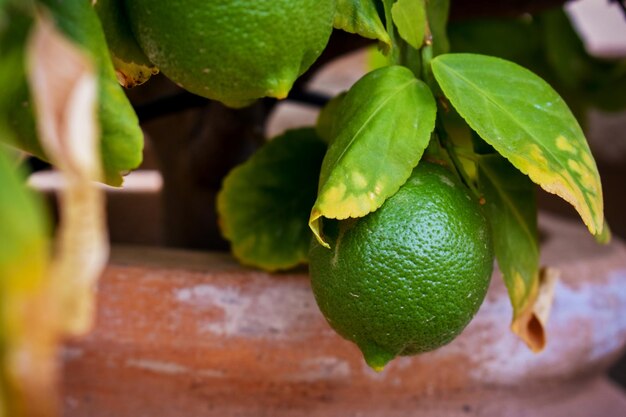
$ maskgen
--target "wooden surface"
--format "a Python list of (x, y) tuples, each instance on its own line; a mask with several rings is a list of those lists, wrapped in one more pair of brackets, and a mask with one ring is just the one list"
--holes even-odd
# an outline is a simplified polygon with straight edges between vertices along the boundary
[(337, 336), (328, 326), (315, 305), (305, 271), (274, 275), (240, 267), (226, 255), (153, 249), (117, 248), (99, 288), (99, 314), (96, 328), (89, 337), (67, 343), (64, 352), (64, 416), (69, 417), (321, 416), (589, 416), (623, 416), (626, 405), (625, 395), (602, 379), (602, 373), (626, 345), (626, 247), (617, 240), (607, 247), (596, 245), (580, 225), (543, 217), (541, 222), (544, 238), (543, 261), (562, 270), (548, 332), (548, 347), (542, 354), (534, 355), (508, 331), (511, 309), (499, 276), (495, 275), (487, 298), (476, 318), (458, 339), (436, 352), (395, 360), (379, 375), (366, 367), (356, 347)]

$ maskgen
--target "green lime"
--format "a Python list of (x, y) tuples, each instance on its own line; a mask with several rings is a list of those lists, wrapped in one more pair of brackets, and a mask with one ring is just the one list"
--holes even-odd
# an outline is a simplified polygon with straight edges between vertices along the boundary
[(324, 232), (332, 247), (329, 251), (314, 240), (310, 252), (310, 270), (312, 287), (319, 307), (329, 323), (339, 334), (357, 344), (371, 367), (379, 371), (393, 358), (400, 355), (411, 355), (435, 349), (449, 342), (461, 332), (476, 313), (486, 294), (493, 266), (493, 249), (488, 225), (479, 205), (460, 181), (445, 168), (431, 163), (421, 162), (404, 185), (376, 211), (362, 218), (326, 222)]
[(230, 106), (240, 107), (257, 98), (268, 96), (280, 98), (286, 97), (294, 81), (314, 62), (324, 49), (331, 33), (335, 8), (335, 0), (228, 0), (224, 1), (180, 0), (173, 2), (146, 0), (125, 0), (132, 29), (140, 45), (150, 60), (156, 64), (164, 74), (184, 88), (196, 94), (221, 101)]

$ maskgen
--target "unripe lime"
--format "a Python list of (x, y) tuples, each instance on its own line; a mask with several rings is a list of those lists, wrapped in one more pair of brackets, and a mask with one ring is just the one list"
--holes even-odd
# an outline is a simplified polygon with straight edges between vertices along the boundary
[(357, 344), (371, 368), (380, 369), (397, 355), (411, 355), (432, 350), (448, 343), (462, 331), (476, 313), (486, 294), (493, 266), (493, 250), (488, 224), (479, 205), (460, 181), (446, 169), (438, 165), (421, 162), (404, 185), (376, 211), (362, 218), (326, 222), (324, 232), (331, 246), (330, 251), (314, 241), (310, 253), (310, 270), (312, 287), (319, 307), (329, 323), (339, 334)]
[(335, 8), (335, 0), (228, 0), (218, 1), (196, 0), (159, 1), (147, 0), (126, 0), (128, 14), (134, 34), (146, 55), (171, 79), (193, 93), (223, 102), (232, 106), (242, 106), (254, 99), (267, 96), (285, 98), (293, 83), (317, 58), (323, 50), (331, 33)]

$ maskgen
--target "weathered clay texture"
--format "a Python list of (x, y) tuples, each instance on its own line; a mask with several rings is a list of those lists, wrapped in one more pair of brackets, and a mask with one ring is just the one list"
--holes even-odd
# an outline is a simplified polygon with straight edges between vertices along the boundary
[(240, 267), (226, 255), (117, 247), (99, 289), (99, 317), (94, 333), (82, 340), (69, 342), (64, 350), (65, 417), (302, 416), (551, 416), (626, 415), (626, 396), (598, 377), (626, 346), (626, 245), (616, 240), (609, 246), (598, 246), (580, 225), (544, 217), (540, 223), (544, 237), (543, 262), (562, 270), (548, 331), (548, 345), (544, 352), (535, 356), (508, 329), (512, 310), (499, 275), (495, 274), (487, 299), (475, 319), (458, 339), (436, 352), (395, 360), (379, 375), (366, 367), (357, 348), (337, 336), (328, 326), (315, 305), (305, 270), (273, 275)]

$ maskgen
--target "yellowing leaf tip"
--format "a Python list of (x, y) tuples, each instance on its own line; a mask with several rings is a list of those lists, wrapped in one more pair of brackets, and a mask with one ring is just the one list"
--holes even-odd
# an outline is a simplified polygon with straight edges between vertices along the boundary
[(318, 210), (314, 208), (311, 213), (309, 221), (309, 226), (319, 244), (328, 249), (330, 249), (330, 245), (326, 242), (322, 236), (321, 227), (321, 214)]

